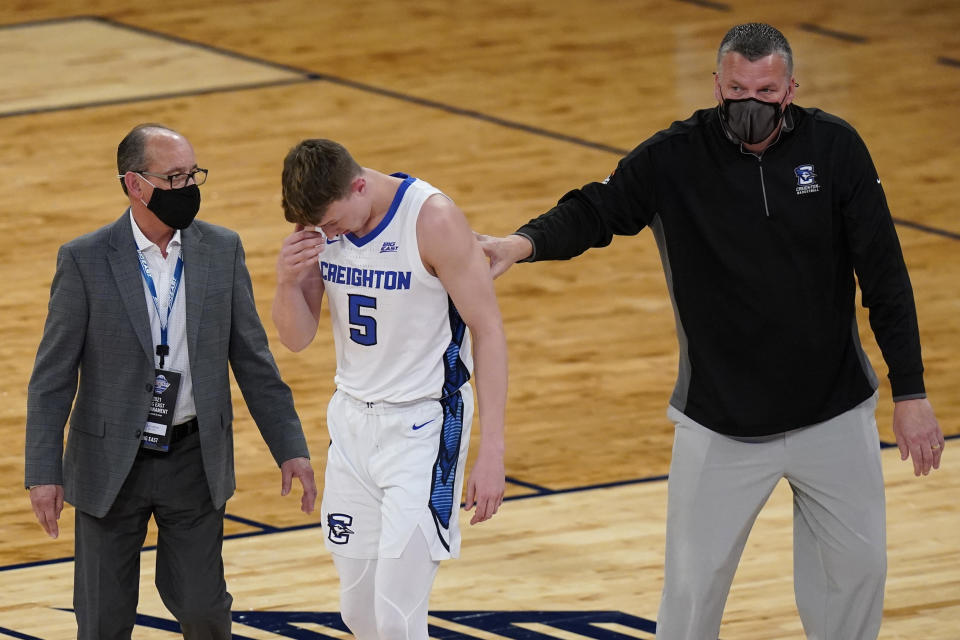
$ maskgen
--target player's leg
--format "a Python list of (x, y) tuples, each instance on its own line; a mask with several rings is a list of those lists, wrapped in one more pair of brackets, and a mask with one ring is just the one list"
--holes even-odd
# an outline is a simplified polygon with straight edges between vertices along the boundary
[(376, 416), (363, 404), (338, 391), (330, 401), (327, 412), (328, 428), (332, 441), (328, 451), (321, 511), (326, 547), (331, 552), (340, 582), (340, 610), (343, 621), (358, 640), (377, 640), (376, 622), (374, 617), (376, 568), (381, 528), (380, 510), (383, 493), (370, 478), (368, 472), (369, 463), (378, 447)]
[(399, 558), (380, 558), (376, 566), (376, 626), (380, 639), (428, 640), (428, 608), (430, 591), (440, 562), (432, 560), (429, 547), (422, 531), (418, 528), (413, 533), (408, 544)]
[(886, 568), (885, 504), (878, 434), (874, 416), (876, 397), (827, 422), (786, 435), (789, 460), (788, 478), (794, 491), (794, 563), (795, 597), (807, 637), (813, 640), (833, 638), (876, 638), (880, 628)]
[(733, 577), (749, 533), (759, 512), (783, 473), (783, 438), (777, 437), (747, 442), (726, 437), (670, 414), (677, 422), (668, 487), (668, 504), (664, 585), (657, 623), (657, 640), (704, 640), (718, 637), (723, 610)]
[(376, 586), (376, 616), (380, 639), (426, 640), (429, 595), (440, 560), (455, 557), (459, 551), (460, 538), (458, 526), (460, 500), (473, 408), (472, 391), (468, 385), (440, 401), (432, 400), (384, 407), (379, 426), (378, 450), (371, 459), (370, 470), (383, 492), (380, 517), (381, 527)]
[(343, 621), (357, 640), (378, 640), (377, 622), (374, 616), (377, 561), (372, 559), (361, 559), (349, 558), (333, 553), (333, 558), (340, 582), (340, 611)]

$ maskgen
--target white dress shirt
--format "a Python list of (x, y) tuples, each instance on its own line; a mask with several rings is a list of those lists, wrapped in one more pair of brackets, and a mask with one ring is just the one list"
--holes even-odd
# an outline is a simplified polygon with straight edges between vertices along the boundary
[[(182, 373), (181, 384), (173, 417), (172, 424), (181, 424), (196, 416), (186, 334), (186, 293), (185, 280), (189, 265), (184, 263), (179, 286), (167, 327), (167, 342), (170, 352), (164, 359), (164, 369)], [(148, 240), (136, 223), (131, 210), (130, 219), (137, 247), (145, 259), (158, 296), (159, 311), (165, 323), (167, 319), (170, 285), (181, 250), (181, 232), (177, 229), (167, 247), (167, 255), (164, 259), (160, 247)], [(154, 348), (161, 343), (161, 320), (145, 278), (141, 274)], [(155, 367), (159, 367), (159, 358), (154, 351)]]

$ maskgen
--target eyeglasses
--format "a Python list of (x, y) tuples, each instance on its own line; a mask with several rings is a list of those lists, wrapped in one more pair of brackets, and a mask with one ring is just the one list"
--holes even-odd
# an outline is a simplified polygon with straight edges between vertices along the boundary
[[(177, 189), (186, 186), (191, 179), (199, 186), (205, 183), (208, 173), (207, 169), (197, 168), (188, 173), (177, 173), (169, 175), (157, 174), (145, 171), (139, 171), (133, 172), (143, 175), (167, 180), (171, 189)], [(123, 179), (123, 175), (118, 175), (118, 178)]]

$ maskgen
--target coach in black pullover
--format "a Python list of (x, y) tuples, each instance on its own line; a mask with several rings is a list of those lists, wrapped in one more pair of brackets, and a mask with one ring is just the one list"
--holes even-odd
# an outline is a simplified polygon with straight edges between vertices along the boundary
[(718, 636), (726, 596), (754, 519), (779, 480), (786, 477), (794, 493), (795, 599), (808, 638), (875, 639), (881, 625), (886, 561), (884, 487), (874, 411), (878, 381), (860, 343), (855, 313), (857, 279), (876, 339), (887, 362), (895, 407), (893, 426), (902, 457), (912, 456), (916, 475), (938, 468), (945, 441), (925, 394), (918, 327), (912, 289), (880, 181), (864, 143), (849, 124), (820, 110), (795, 107), (792, 51), (782, 33), (766, 24), (734, 26), (720, 44), (714, 94), (719, 104), (652, 136), (627, 155), (608, 178), (567, 193), (555, 207), (506, 238), (480, 237), (495, 276), (517, 261), (568, 259), (649, 226), (657, 241), (675, 313), (680, 350), (679, 375), (668, 413), (677, 426), (669, 478), (664, 586), (657, 624), (657, 640), (701, 640)]
[(894, 400), (924, 397), (920, 344), (911, 285), (880, 183), (864, 143), (848, 124), (821, 111), (788, 106), (779, 138), (761, 153), (752, 153), (731, 142), (724, 133), (717, 108), (702, 110), (650, 138), (625, 157), (605, 183), (592, 183), (565, 195), (556, 208), (518, 229), (535, 247), (531, 260), (569, 259), (592, 247), (607, 246), (614, 235), (632, 235), (649, 225), (657, 241), (675, 310), (681, 351), (679, 378), (670, 404), (688, 417), (717, 432), (735, 436), (769, 435), (821, 422), (860, 404), (877, 389), (876, 377), (860, 345), (855, 317), (855, 268), (878, 343), (889, 366)]

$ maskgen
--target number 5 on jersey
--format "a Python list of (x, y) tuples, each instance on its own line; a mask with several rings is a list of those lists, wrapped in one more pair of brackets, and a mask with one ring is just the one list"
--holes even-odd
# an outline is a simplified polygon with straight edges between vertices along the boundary
[(369, 315), (365, 315), (362, 311), (368, 309), (377, 309), (376, 298), (357, 294), (348, 294), (349, 308), (350, 336), (353, 341), (364, 346), (371, 346), (377, 343), (376, 319)]

